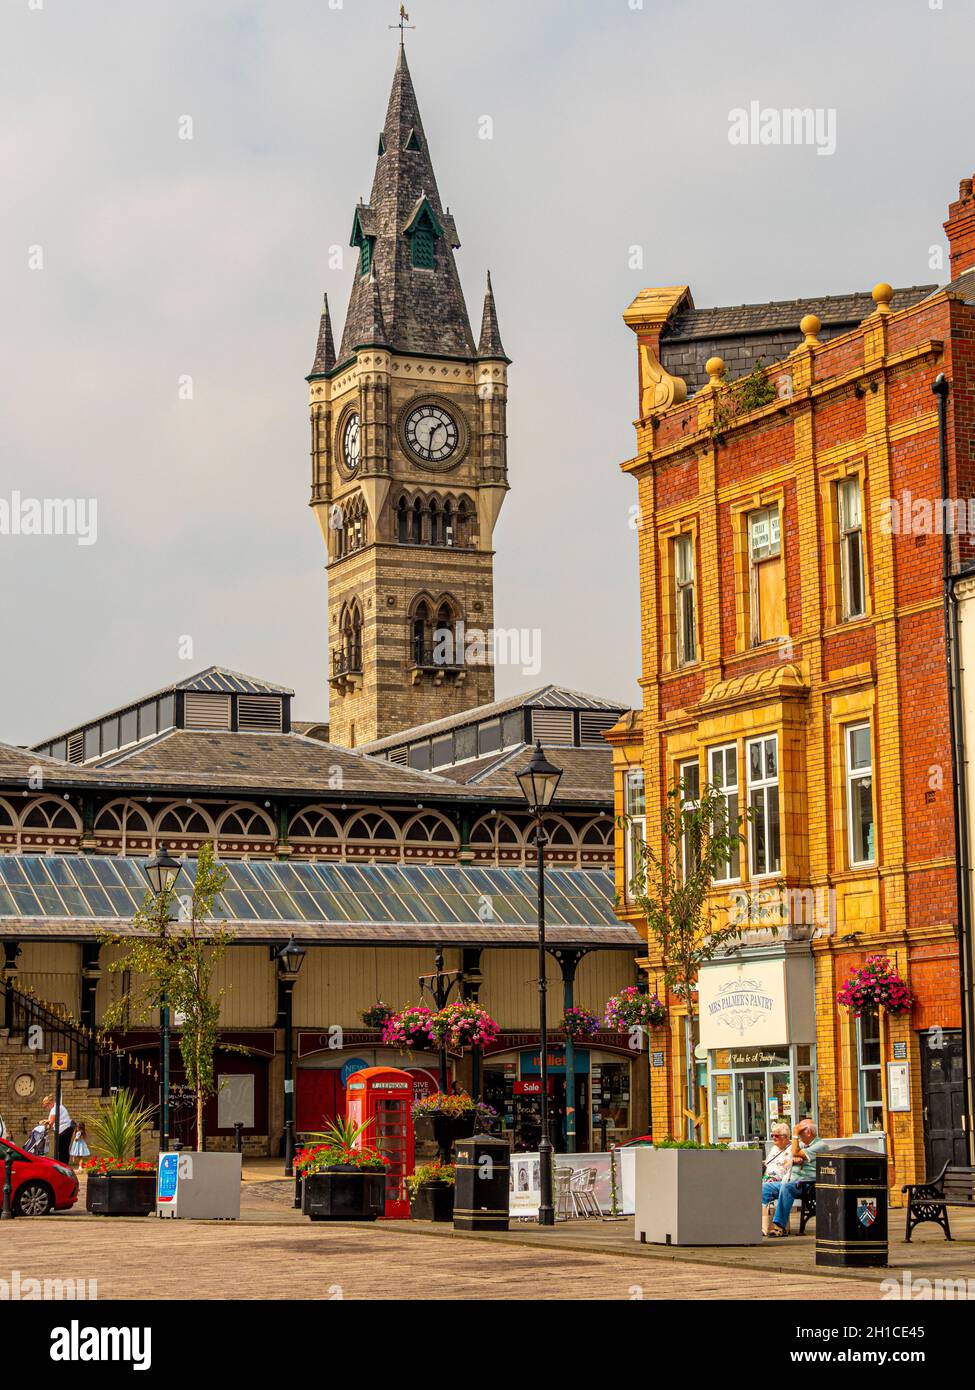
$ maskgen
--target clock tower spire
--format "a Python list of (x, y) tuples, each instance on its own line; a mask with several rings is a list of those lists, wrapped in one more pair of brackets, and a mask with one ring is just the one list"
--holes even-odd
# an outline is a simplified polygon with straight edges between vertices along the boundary
[(357, 204), (353, 217), (354, 277), (339, 351), (335, 353), (326, 302), (311, 376), (312, 502), (327, 548), (330, 738), (351, 747), (494, 699), (489, 635), (493, 627), (493, 530), (508, 486), (506, 434), (507, 368), (489, 276), (479, 344), (475, 343), (453, 253), (460, 247), (455, 220), (441, 198), (404, 48), (401, 43), (368, 203)]

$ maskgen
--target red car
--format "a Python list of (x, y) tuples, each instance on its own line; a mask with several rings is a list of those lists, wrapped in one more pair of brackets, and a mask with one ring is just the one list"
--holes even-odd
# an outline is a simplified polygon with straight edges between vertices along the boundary
[(15, 1216), (37, 1216), (46, 1215), (54, 1211), (70, 1209), (75, 1203), (79, 1188), (78, 1178), (70, 1167), (55, 1160), (27, 1153), (4, 1137), (0, 1142), (0, 1201), (6, 1174), (6, 1155), (13, 1153), (11, 1201), (11, 1210)]

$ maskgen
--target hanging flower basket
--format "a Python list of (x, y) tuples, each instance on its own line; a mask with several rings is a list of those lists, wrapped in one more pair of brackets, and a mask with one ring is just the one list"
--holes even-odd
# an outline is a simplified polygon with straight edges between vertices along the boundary
[(892, 961), (882, 955), (872, 955), (867, 957), (864, 965), (853, 970), (837, 993), (837, 1002), (851, 1011), (854, 1017), (859, 1018), (867, 1010), (874, 1007), (881, 1007), (894, 1016), (906, 1013), (911, 1009), (914, 1000), (909, 988), (897, 973)]
[(426, 1006), (416, 1005), (405, 1009), (398, 1013), (391, 1013), (382, 1027), (382, 1039), (384, 1044), (402, 1051), (419, 1050), (431, 1050), (433, 1043), (431, 1032), (431, 1025), (434, 1015)]
[(601, 1028), (601, 1021), (596, 1015), (585, 1009), (577, 1007), (571, 1007), (566, 1009), (560, 1025), (561, 1031), (575, 1040), (590, 1038), (597, 1034)]
[(637, 1027), (649, 1028), (661, 1025), (666, 1019), (666, 1009), (656, 994), (641, 993), (635, 985), (626, 987), (608, 1000), (605, 1007), (604, 1026), (609, 1031), (623, 1033)]
[(500, 1026), (484, 1009), (472, 1001), (459, 1001), (448, 1005), (432, 1018), (430, 1028), (431, 1035), (436, 1043), (443, 1043), (452, 1051), (463, 1051), (469, 1048), (482, 1049), (496, 1039), (500, 1032)]
[(383, 1030), (389, 1019), (393, 1017), (395, 1012), (392, 1008), (381, 1001), (377, 1002), (360, 1012), (360, 1019), (365, 1027), (373, 1029)]

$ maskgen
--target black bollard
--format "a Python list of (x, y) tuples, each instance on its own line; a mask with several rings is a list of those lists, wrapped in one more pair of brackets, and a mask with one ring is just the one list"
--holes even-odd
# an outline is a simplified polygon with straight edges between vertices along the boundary
[(234, 1127), (234, 1152), (238, 1153), (242, 1153), (243, 1134), (243, 1122), (235, 1122)]
[(12, 1180), (13, 1150), (7, 1149), (4, 1158), (4, 1173), (3, 1192), (2, 1213), (0, 1219), (12, 1219), (13, 1214), (11, 1205), (12, 1193)]

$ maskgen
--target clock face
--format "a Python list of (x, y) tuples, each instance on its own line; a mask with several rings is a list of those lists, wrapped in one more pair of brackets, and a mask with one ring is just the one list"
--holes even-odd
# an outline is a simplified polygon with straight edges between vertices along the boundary
[(359, 466), (360, 458), (360, 418), (358, 413), (351, 413), (346, 423), (343, 436), (343, 453), (346, 466), (350, 472), (355, 472)]
[(411, 412), (406, 421), (405, 432), (407, 441), (412, 451), (421, 459), (434, 463), (442, 463), (449, 459), (457, 449), (459, 437), (457, 424), (449, 413), (442, 407), (428, 404), (420, 406)]
[(26, 1099), (32, 1096), (36, 1088), (36, 1082), (34, 1077), (26, 1073), (18, 1076), (14, 1083), (14, 1092), (20, 1098)]

